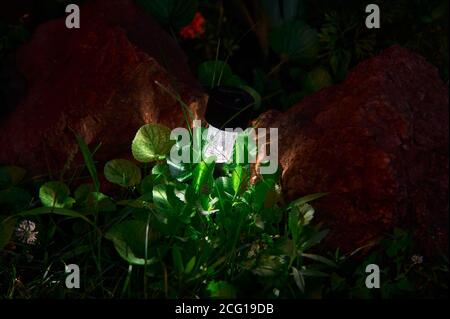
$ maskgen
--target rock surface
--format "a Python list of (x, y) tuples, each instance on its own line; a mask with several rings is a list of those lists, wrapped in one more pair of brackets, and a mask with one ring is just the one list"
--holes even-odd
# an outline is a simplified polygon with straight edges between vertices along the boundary
[(422, 248), (435, 250), (437, 246), (445, 250), (448, 246), (448, 156), (449, 152), (448, 135), (448, 88), (439, 77), (437, 70), (421, 57), (401, 47), (393, 46), (378, 56), (359, 64), (342, 84), (324, 89), (306, 98), (284, 113), (270, 111), (260, 116), (253, 124), (259, 127), (279, 127), (279, 157), (282, 167), (282, 187), (287, 199), (294, 199), (303, 195), (318, 192), (331, 192), (328, 196), (316, 202), (317, 218), (330, 228), (328, 243), (334, 247), (340, 247), (348, 251), (355, 249), (397, 227), (413, 229)]
[(137, 9), (132, 0), (100, 0), (82, 7), (81, 29), (66, 29), (64, 19), (53, 20), (42, 25), (38, 28), (29, 42), (21, 48), (18, 54), (18, 64), (27, 81), (27, 93), (14, 111), (0, 123), (0, 163), (23, 166), (33, 173), (51, 173), (55, 175), (63, 168), (73, 168), (81, 159), (73, 132), (79, 133), (92, 148), (98, 144), (103, 144), (96, 155), (96, 160), (103, 161), (131, 153), (130, 146), (134, 135), (140, 126), (146, 123), (157, 122), (172, 127), (185, 126), (181, 107), (173, 96), (167, 93), (160, 85), (173, 92), (178, 92), (184, 102), (190, 105), (194, 117), (202, 117), (205, 100), (204, 94), (189, 70), (186, 57), (173, 39), (146, 14)]

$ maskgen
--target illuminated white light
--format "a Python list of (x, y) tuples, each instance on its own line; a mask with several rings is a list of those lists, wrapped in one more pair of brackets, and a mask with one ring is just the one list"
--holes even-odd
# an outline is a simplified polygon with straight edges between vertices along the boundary
[(207, 136), (207, 140), (208, 142), (203, 151), (204, 158), (212, 157), (216, 157), (216, 163), (224, 163), (228, 162), (232, 159), (233, 153), (233, 147), (238, 136), (238, 132), (226, 131), (220, 130), (210, 125), (208, 129)]

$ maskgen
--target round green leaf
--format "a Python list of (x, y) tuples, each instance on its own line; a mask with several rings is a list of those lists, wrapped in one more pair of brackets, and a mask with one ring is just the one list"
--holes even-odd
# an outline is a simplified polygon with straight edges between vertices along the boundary
[(93, 184), (82, 184), (78, 186), (75, 191), (74, 194), (75, 199), (78, 204), (82, 203), (86, 201), (90, 193), (94, 191), (94, 187)]
[(236, 288), (232, 285), (227, 282), (223, 281), (212, 281), (208, 283), (207, 289), (210, 293), (210, 297), (214, 298), (223, 299), (228, 299), (235, 298), (236, 296)]
[(147, 124), (140, 128), (135, 137), (132, 143), (132, 152), (135, 159), (141, 162), (145, 163), (164, 159), (165, 157), (170, 151), (175, 142), (176, 141), (170, 140), (170, 129), (162, 125), (156, 124)]
[(314, 92), (331, 85), (333, 81), (329, 73), (325, 68), (321, 67), (317, 67), (308, 73), (308, 74), (305, 78), (302, 84), (303, 84), (304, 89), (308, 92)]
[(306, 63), (312, 61), (317, 57), (319, 46), (317, 31), (300, 21), (290, 21), (274, 29), (269, 35), (269, 43), (272, 49), (277, 53), (290, 59)]
[(88, 195), (87, 200), (87, 206), (90, 208), (94, 208), (101, 212), (112, 212), (116, 210), (116, 206), (114, 202), (109, 197), (102, 193), (98, 192), (92, 192)]
[(112, 183), (119, 185), (123, 187), (129, 187), (134, 186), (140, 183), (141, 179), (141, 172), (139, 168), (133, 163), (127, 160), (121, 159), (118, 159), (107, 162), (104, 168), (104, 174), (107, 180)]
[[(122, 258), (131, 264), (136, 265), (143, 265), (146, 263), (145, 258), (145, 246), (146, 238), (148, 238), (148, 246), (156, 238), (156, 234), (150, 229), (147, 237), (147, 225), (145, 222), (137, 220), (129, 220), (113, 226), (106, 234), (105, 237), (113, 242), (117, 251)], [(157, 258), (147, 258), (147, 264), (151, 264), (155, 262)]]
[(64, 208), (71, 208), (75, 202), (75, 200), (69, 196), (70, 191), (66, 184), (62, 182), (56, 181), (48, 182), (41, 186), (39, 192), (39, 197), (42, 203), (45, 207)]

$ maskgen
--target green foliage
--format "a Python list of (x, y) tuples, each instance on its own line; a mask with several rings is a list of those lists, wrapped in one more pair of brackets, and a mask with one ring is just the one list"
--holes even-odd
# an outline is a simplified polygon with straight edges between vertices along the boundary
[[(101, 258), (112, 258), (117, 263), (142, 268), (144, 272), (137, 270), (134, 276), (144, 276), (144, 294), (150, 293), (156, 296), (179, 296), (192, 297), (196, 295), (213, 298), (234, 298), (242, 295), (241, 277), (257, 281), (271, 292), (275, 283), (287, 287), (298, 285), (298, 276), (307, 277), (308, 272), (314, 274), (314, 269), (310, 267), (315, 261), (304, 264), (302, 254), (319, 242), (326, 234), (312, 227), (313, 209), (307, 202), (319, 198), (324, 194), (310, 196), (288, 205), (281, 203), (279, 195), (278, 174), (262, 176), (256, 184), (250, 184), (250, 164), (227, 164), (220, 168), (213, 163), (199, 162), (184, 167), (191, 174), (181, 180), (169, 170), (169, 160), (165, 159), (170, 143), (169, 129), (160, 125), (147, 125), (139, 130), (133, 143), (133, 155), (142, 161), (159, 160), (153, 167), (140, 167), (127, 160), (113, 160), (105, 163), (104, 174), (109, 182), (123, 188), (122, 194), (111, 197), (95, 190), (94, 184), (81, 184), (77, 186), (72, 197), (70, 189), (65, 183), (58, 181), (44, 183), (39, 189), (39, 196), (42, 206), (34, 204), (31, 209), (22, 211), (1, 221), (2, 236), (0, 243), (3, 248), (11, 240), (16, 221), (20, 218), (34, 218), (41, 219), (46, 216), (71, 221), (77, 234), (84, 229), (92, 228), (89, 236), (83, 236), (78, 240), (83, 243), (81, 251), (64, 251), (63, 256), (88, 253), (91, 245), (96, 268), (101, 267)], [(2, 168), (3, 175), (9, 176), (2, 185), (7, 186), (18, 182), (24, 174), (18, 168)], [(300, 293), (304, 293), (308, 286), (308, 279), (304, 279)], [(91, 156), (84, 156), (87, 162), (94, 163)], [(91, 169), (87, 171), (92, 177), (97, 170)], [(290, 295), (286, 287), (286, 296), (296, 296), (297, 292)], [(148, 285), (147, 277), (151, 278), (152, 284)], [(48, 236), (56, 236), (52, 230)], [(110, 244), (114, 251), (108, 250)], [(166, 276), (172, 281), (167, 283)]]
[(332, 12), (325, 14), (325, 21), (319, 33), (319, 39), (322, 49), (322, 54), (326, 59), (333, 72), (333, 74), (337, 81), (341, 81), (345, 79), (352, 60), (360, 60), (372, 56), (375, 50), (375, 33), (368, 31), (361, 22), (362, 17), (351, 13), (339, 14), (335, 11)]
[[(321, 244), (328, 232), (315, 223), (314, 201), (327, 194), (322, 193), (306, 196), (289, 203), (284, 203), (278, 173), (253, 181), (249, 164), (228, 164), (221, 166), (211, 163), (175, 164), (167, 157), (175, 141), (170, 141), (170, 130), (162, 125), (148, 124), (138, 131), (131, 146), (132, 155), (140, 164), (121, 159), (109, 161), (101, 171), (96, 167), (95, 154), (77, 134), (76, 138), (89, 176), (75, 176), (69, 180), (43, 181), (38, 178), (27, 179), (25, 170), (14, 166), (0, 167), (0, 293), (2, 297), (102, 298), (183, 297), (227, 298), (246, 297), (269, 298), (385, 298), (421, 295), (427, 297), (448, 296), (448, 255), (418, 258), (409, 232), (397, 230), (373, 246), (345, 255), (324, 250)], [(288, 108), (307, 95), (344, 79), (353, 66), (395, 42), (421, 53), (440, 68), (443, 79), (448, 79), (448, 0), (381, 1), (383, 33), (366, 29), (363, 24), (364, 10), (353, 2), (341, 8), (336, 1), (321, 0), (316, 3), (300, 0), (264, 0), (264, 5), (253, 7), (247, 2), (205, 2), (177, 0), (164, 1), (136, 0), (139, 5), (151, 14), (176, 38), (179, 28), (189, 24), (198, 9), (206, 18), (205, 36), (179, 41), (185, 50), (201, 84), (207, 88), (223, 85), (241, 87), (254, 96), (256, 109), (263, 112), (267, 107)], [(0, 59), (25, 41), (30, 30), (21, 25), (0, 24)], [(21, 219), (33, 219), (39, 226), (39, 244), (33, 247), (17, 242), (14, 231)], [(65, 277), (63, 265), (73, 261), (81, 264), (86, 277), (82, 290), (69, 291), (61, 284)], [(365, 289), (365, 264), (387, 265), (382, 271), (383, 287), (375, 292)], [(107, 194), (100, 191), (101, 172), (115, 190)], [(15, 278), (32, 278), (20, 288)]]
[(235, 86), (239, 87), (245, 84), (245, 82), (233, 73), (230, 67), (226, 62), (218, 60), (211, 61), (206, 61), (199, 65), (198, 70), (198, 78), (201, 84), (206, 87), (211, 88), (221, 85), (230, 86)]
[(107, 180), (112, 183), (119, 185), (123, 187), (130, 187), (138, 185), (141, 181), (141, 172), (138, 166), (128, 160), (120, 159), (110, 161), (105, 165), (104, 170), (104, 174)]
[(266, 11), (270, 17), (271, 22), (273, 26), (278, 26), (284, 22), (293, 21), (300, 17), (304, 11), (305, 1), (301, 0), (281, 0), (283, 1), (275, 0), (265, 0), (263, 1)]
[(137, 161), (145, 163), (164, 159), (169, 152), (174, 143), (175, 142), (170, 140), (170, 129), (158, 124), (147, 124), (139, 129), (132, 143), (132, 152), (134, 157)]
[(70, 196), (70, 191), (66, 184), (56, 181), (54, 182), (48, 182), (41, 186), (39, 193), (39, 197), (44, 207), (65, 208), (71, 208), (76, 201)]
[[(283, 202), (280, 194), (279, 173), (262, 176), (251, 184), (249, 164), (228, 163), (219, 168), (213, 163), (199, 162), (186, 167), (190, 172), (189, 176), (181, 181), (172, 175), (167, 159), (159, 161), (150, 168), (144, 163), (141, 168), (126, 160), (113, 160), (107, 163), (104, 170), (108, 180), (124, 190), (111, 197), (96, 191), (93, 184), (81, 184), (75, 189), (73, 199), (68, 186), (62, 182), (46, 182), (38, 189), (42, 207), (36, 202), (28, 203), (27, 209), (19, 211), (10, 206), (9, 214), (0, 216), (0, 249), (7, 253), (8, 242), (14, 241), (14, 231), (19, 220), (32, 218), (39, 222), (40, 232), (39, 245), (43, 245), (45, 258), (38, 263), (36, 277), (41, 278), (42, 265), (51, 268), (54, 263), (65, 262), (70, 258), (76, 258), (90, 275), (85, 292), (73, 297), (98, 296), (97, 289), (111, 297), (175, 297), (233, 298), (247, 296), (271, 298), (312, 298), (323, 297), (386, 298), (414, 295), (420, 287), (432, 287), (430, 295), (443, 295), (447, 287), (442, 278), (448, 277), (448, 259), (444, 254), (442, 260), (429, 262), (418, 256), (413, 256), (412, 236), (403, 230), (395, 230), (391, 237), (383, 239), (364, 259), (354, 258), (362, 249), (345, 256), (322, 251), (321, 244), (328, 232), (314, 224), (315, 208), (310, 204), (328, 194), (324, 193), (311, 194), (288, 203)], [(383, 265), (383, 288), (372, 292), (365, 288), (365, 266), (371, 263)], [(9, 190), (19, 188), (25, 172), (17, 168), (3, 167), (0, 171), (3, 177), (2, 186)], [(59, 293), (63, 297), (74, 293), (63, 288), (48, 287), (45, 280), (36, 279), (37, 283), (30, 283), (27, 287), (37, 296)], [(61, 250), (51, 254), (55, 240), (62, 241)], [(169, 140), (157, 141), (152, 139), (151, 145), (165, 145)], [(31, 247), (22, 244), (25, 254)], [(163, 134), (154, 134), (159, 138), (169, 138)]]
[(228, 299), (235, 298), (236, 296), (236, 291), (235, 287), (228, 283), (224, 281), (214, 282), (216, 281), (212, 281), (208, 284), (207, 289), (210, 293), (210, 297), (220, 299)]
[[(321, 241), (326, 233), (315, 230), (308, 225), (313, 217), (313, 208), (305, 203), (325, 195), (319, 194), (303, 198), (291, 205), (283, 206), (272, 193), (276, 193), (277, 175), (265, 176), (255, 185), (250, 184), (250, 165), (229, 165), (224, 167), (220, 177), (214, 177), (215, 164), (203, 162), (184, 167), (191, 172), (189, 177), (181, 181), (170, 174), (169, 167), (169, 160), (154, 166), (150, 175), (144, 177), (145, 184), (141, 186), (142, 196), (133, 201), (121, 202), (134, 210), (132, 217), (111, 228), (107, 233), (106, 238), (112, 241), (119, 255), (130, 264), (151, 267), (161, 263), (174, 273), (170, 276), (179, 280), (176, 295), (193, 288), (194, 282), (205, 279), (212, 279), (205, 288), (211, 297), (229, 298), (237, 296), (238, 292), (233, 283), (240, 275), (271, 277), (284, 273), (288, 284), (295, 284), (294, 280), (290, 283), (288, 273), (290, 269), (295, 272), (295, 266), (300, 267), (301, 252), (309, 249)], [(261, 236), (268, 238), (275, 236), (283, 214), (288, 214), (287, 233), (276, 241), (277, 245), (288, 245), (293, 248), (275, 251), (267, 246), (255, 253), (254, 247)], [(152, 138), (151, 143), (165, 145), (168, 141), (168, 135), (151, 135), (167, 139), (159, 142)], [(271, 262), (285, 259), (289, 260), (288, 264)], [(144, 261), (152, 258), (152, 264)], [(307, 273), (303, 266), (301, 274)], [(147, 144), (141, 143), (141, 147), (146, 148)]]
[(198, 5), (197, 1), (189, 0), (135, 0), (138, 4), (147, 11), (151, 13), (161, 24), (172, 26), (178, 29), (190, 23), (194, 16)]
[(0, 251), (9, 243), (14, 232), (16, 223), (16, 219), (9, 218), (9, 219), (3, 216), (0, 216)]
[(95, 190), (99, 192), (100, 186), (96, 168), (93, 160), (92, 155), (88, 147), (85, 142), (80, 135), (76, 134), (75, 133), (76, 140), (77, 142), (85, 162), (87, 168), (93, 181)]
[(333, 80), (331, 76), (325, 68), (321, 67), (317, 67), (308, 73), (304, 78), (302, 83), (303, 87), (306, 92), (310, 93), (314, 92), (331, 85), (333, 84)]
[(146, 222), (139, 220), (128, 220), (114, 226), (106, 233), (105, 237), (113, 242), (118, 254), (126, 261), (132, 265), (142, 265), (149, 264), (156, 261), (156, 259), (146, 259), (145, 248), (148, 243), (151, 239), (151, 234), (149, 234)]
[(302, 21), (289, 21), (278, 27), (273, 29), (268, 38), (271, 46), (274, 51), (285, 58), (294, 60), (303, 63), (311, 63), (317, 56), (319, 48), (317, 32)]

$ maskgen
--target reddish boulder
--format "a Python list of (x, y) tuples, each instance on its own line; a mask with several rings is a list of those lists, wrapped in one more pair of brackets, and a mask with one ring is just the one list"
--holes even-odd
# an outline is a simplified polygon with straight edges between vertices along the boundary
[(145, 123), (156, 122), (172, 127), (185, 126), (180, 104), (156, 82), (173, 92), (178, 92), (183, 100), (190, 105), (195, 117), (202, 117), (205, 97), (189, 70), (185, 56), (173, 39), (148, 16), (137, 9), (132, 0), (101, 0), (81, 8), (81, 29), (66, 29), (64, 19), (54, 20), (44, 24), (37, 29), (30, 42), (21, 48), (18, 54), (18, 64), (28, 82), (27, 93), (16, 109), (0, 124), (0, 162), (22, 166), (35, 173), (58, 172), (63, 168), (73, 168), (80, 158), (73, 131), (79, 133), (91, 147), (103, 143), (95, 158), (101, 161), (131, 153), (130, 149), (131, 141), (138, 128)]
[(437, 245), (445, 250), (448, 246), (448, 156), (449, 152), (448, 135), (448, 88), (439, 77), (437, 70), (421, 57), (401, 47), (393, 46), (378, 56), (359, 64), (342, 84), (324, 89), (306, 98), (284, 113), (272, 111), (261, 115), (253, 124), (259, 127), (279, 127), (279, 158), (282, 168), (282, 179), (283, 193), (289, 199), (316, 192), (331, 192), (328, 196), (316, 202), (317, 218), (330, 228), (328, 243), (334, 247), (340, 247), (347, 251), (357, 248), (397, 227), (412, 229), (423, 247), (435, 249)]

